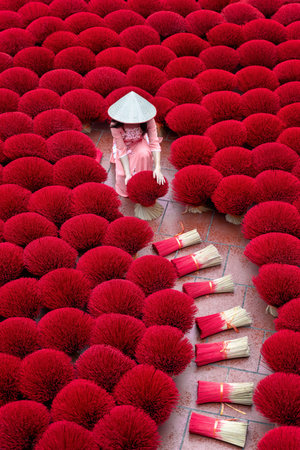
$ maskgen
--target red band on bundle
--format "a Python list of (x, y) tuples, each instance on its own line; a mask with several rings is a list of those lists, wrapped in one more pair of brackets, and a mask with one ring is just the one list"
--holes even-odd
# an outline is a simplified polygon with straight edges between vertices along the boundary
[(183, 244), (181, 240), (177, 237), (184, 233), (184, 226), (182, 222), (180, 220), (181, 231), (182, 232), (180, 232), (174, 236), (174, 237), (178, 244), (178, 249), (179, 249), (183, 248)]
[(222, 404), (223, 400), (224, 385), (223, 383), (220, 383), (220, 401)]
[(216, 419), (214, 425), (213, 434), (214, 438), (217, 434), (217, 432), (218, 422), (219, 422), (218, 419)]
[(209, 283), (210, 291), (213, 292), (214, 290), (214, 285), (210, 280)]
[(191, 257), (193, 260), (196, 266), (197, 270), (199, 270), (201, 266), (197, 260), (195, 256), (195, 255), (192, 254)]
[[(233, 330), (237, 333), (239, 333), (239, 331), (236, 326), (231, 323), (232, 322), (226, 321), (227, 329), (235, 329)], [(233, 321), (235, 315), (237, 314), (235, 313), (232, 318)]]
[(228, 329), (232, 329), (237, 333), (239, 333), (239, 331), (237, 327), (229, 322), (226, 322), (227, 328)]
[(227, 356), (227, 344), (224, 340), (223, 345), (223, 346), (221, 350), (220, 349), (220, 353), (223, 353), (224, 351), (225, 357), (226, 360)]
[(181, 240), (177, 237), (175, 237), (176, 240), (178, 244), (178, 248), (180, 249), (183, 248), (183, 244)]

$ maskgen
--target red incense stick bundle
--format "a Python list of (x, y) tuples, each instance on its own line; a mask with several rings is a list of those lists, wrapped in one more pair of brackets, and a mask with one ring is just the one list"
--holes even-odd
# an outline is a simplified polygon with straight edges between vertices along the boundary
[(239, 327), (251, 325), (252, 321), (251, 317), (245, 309), (238, 306), (219, 313), (201, 317), (196, 317), (196, 323), (198, 327), (200, 332), (200, 336), (202, 339), (206, 337), (225, 330), (230, 329), (234, 329), (237, 333)]
[(189, 295), (193, 298), (195, 298), (206, 295), (217, 293), (223, 293), (234, 292), (234, 285), (231, 274), (211, 281), (205, 281), (189, 283), (184, 283), (182, 287), (183, 292)]
[(198, 381), (197, 400), (197, 404), (209, 403), (210, 402), (219, 402), (234, 403), (244, 405), (252, 405), (253, 401), (254, 383), (252, 382), (238, 383), (223, 383), (202, 381)]
[(245, 446), (247, 430), (248, 425), (246, 422), (218, 419), (211, 417), (199, 414), (192, 412), (189, 427), (189, 432), (203, 436), (209, 437), (233, 444), (240, 447), (244, 447)]
[(182, 248), (197, 244), (202, 242), (201, 238), (197, 230), (195, 229), (192, 230), (158, 242), (152, 244), (155, 251), (161, 256), (166, 256)]
[(181, 277), (192, 272), (205, 268), (215, 266), (221, 264), (222, 258), (219, 253), (217, 249), (212, 245), (210, 245), (199, 251), (189, 255), (174, 259), (171, 262), (174, 264), (178, 277)]
[(153, 220), (161, 216), (164, 210), (163, 206), (157, 202), (158, 198), (165, 196), (168, 191), (168, 183), (165, 177), (164, 180), (164, 184), (158, 184), (157, 180), (153, 176), (153, 172), (149, 170), (145, 170), (140, 172), (139, 172), (132, 176), (127, 185), (127, 191), (129, 199), (135, 203), (136, 203), (134, 210), (136, 218), (137, 217), (144, 220)]
[(215, 343), (211, 343), (195, 344), (195, 350), (196, 356), (195, 361), (198, 367), (211, 363), (228, 359), (247, 357), (250, 355), (250, 349), (248, 343), (248, 336), (232, 340), (223, 341)]

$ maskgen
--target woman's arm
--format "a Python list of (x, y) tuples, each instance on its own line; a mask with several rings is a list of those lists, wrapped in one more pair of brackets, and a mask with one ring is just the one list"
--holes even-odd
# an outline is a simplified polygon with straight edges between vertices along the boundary
[(161, 151), (160, 142), (160, 138), (158, 137), (156, 124), (154, 119), (151, 119), (147, 124), (147, 131), (149, 139), (149, 145), (153, 155), (154, 163), (153, 177), (157, 180), (158, 184), (164, 184), (165, 180), (163, 175), (161, 171), (160, 155)]
[(163, 140), (158, 137), (156, 124), (154, 119), (151, 119), (151, 120), (147, 122), (147, 132), (149, 139), (149, 144), (151, 151), (156, 152), (161, 152), (160, 141)]
[(125, 184), (126, 186), (129, 180), (132, 176), (130, 170), (129, 160), (127, 155), (125, 155), (119, 158), (123, 167), (125, 175)]
[(127, 148), (125, 144), (122, 135), (120, 126), (119, 128), (110, 127), (112, 128), (110, 128), (113, 139), (117, 149), (118, 156), (121, 157), (127, 154)]
[(160, 152), (158, 151), (153, 151), (154, 167), (153, 173), (153, 177), (156, 178), (158, 184), (160, 184), (160, 185), (165, 183), (165, 179), (161, 171), (160, 156)]
[(123, 139), (120, 128), (115, 128), (111, 127), (111, 133), (113, 137), (117, 150), (118, 156), (124, 170), (125, 176), (125, 185), (127, 185), (127, 183), (131, 177), (130, 167), (129, 162), (128, 155), (128, 151)]

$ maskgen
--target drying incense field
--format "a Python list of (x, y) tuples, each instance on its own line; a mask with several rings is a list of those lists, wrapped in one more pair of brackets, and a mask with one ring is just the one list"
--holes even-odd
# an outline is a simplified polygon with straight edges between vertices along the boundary
[[(300, 4), (291, 0), (0, 0), (0, 450), (179, 450), (240, 448), (266, 450), (296, 450), (300, 448), (300, 119)], [(108, 109), (129, 93), (153, 111), (151, 132), (148, 120), (149, 154), (161, 145), (160, 162), (165, 184), (155, 181), (156, 169), (129, 174), (128, 197), (120, 197), (115, 190), (116, 169), (111, 160), (113, 143)], [(137, 137), (132, 146), (141, 141), (141, 127), (136, 127)], [(158, 132), (154, 136), (153, 106)], [(130, 144), (122, 145), (130, 158)]]

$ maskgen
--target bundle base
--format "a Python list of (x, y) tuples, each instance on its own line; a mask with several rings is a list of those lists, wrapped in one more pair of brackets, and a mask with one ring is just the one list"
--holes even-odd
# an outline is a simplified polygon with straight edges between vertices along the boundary
[(140, 204), (136, 204), (134, 209), (135, 217), (139, 218), (143, 220), (150, 221), (156, 219), (162, 215), (164, 210), (163, 206), (156, 202), (155, 204), (149, 207), (146, 207)]
[(92, 130), (92, 127), (90, 123), (86, 123), (82, 124), (82, 132), (85, 134), (90, 134)]
[(278, 317), (278, 308), (275, 307), (271, 305), (268, 305), (266, 308), (266, 313), (267, 313), (271, 315), (276, 318)]
[(225, 220), (230, 223), (236, 225), (241, 225), (242, 221), (243, 221), (244, 215), (239, 216), (228, 214), (225, 215)]

